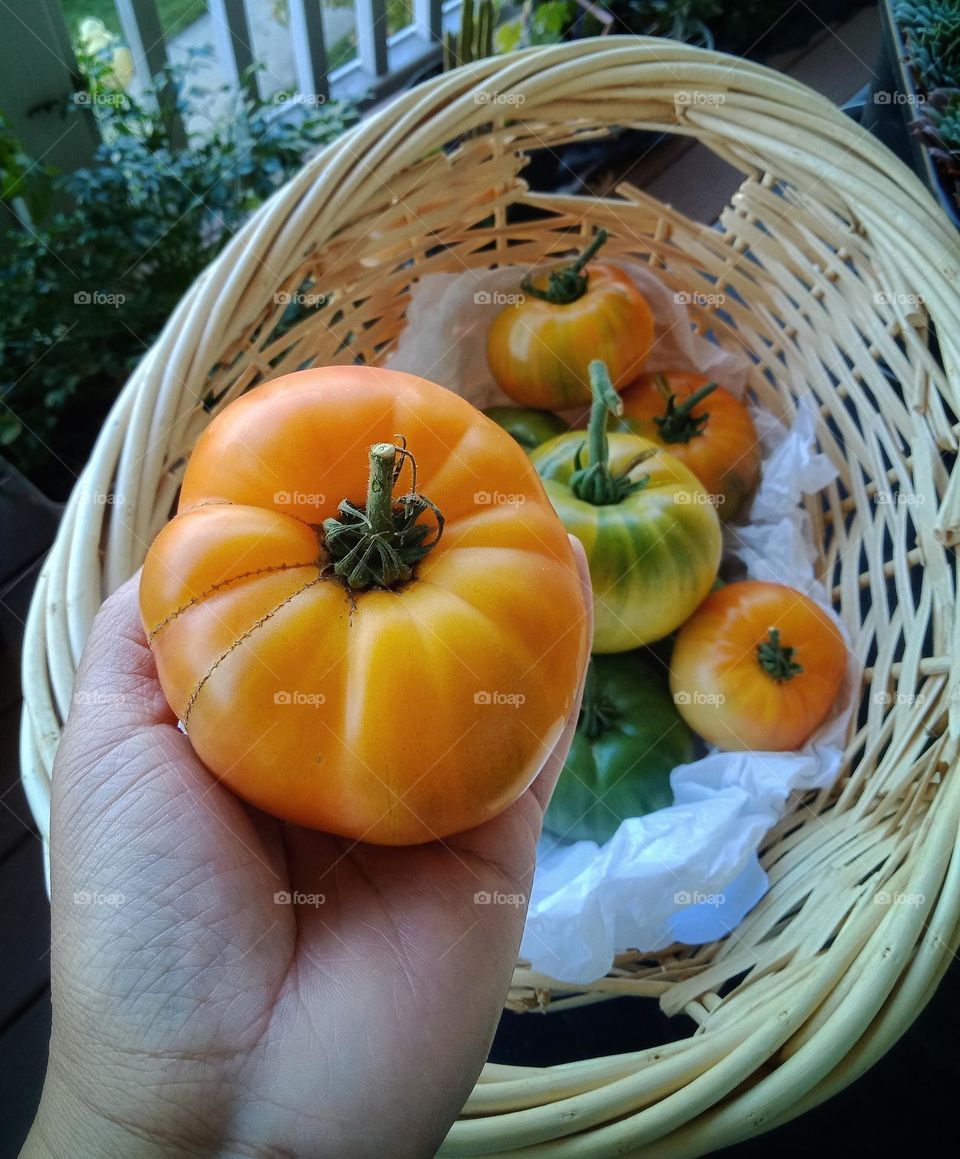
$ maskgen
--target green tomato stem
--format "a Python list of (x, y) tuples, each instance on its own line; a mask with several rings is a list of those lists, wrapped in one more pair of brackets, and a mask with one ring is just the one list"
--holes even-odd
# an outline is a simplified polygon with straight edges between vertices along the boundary
[(590, 384), (593, 397), (588, 427), (588, 439), (590, 463), (607, 465), (609, 458), (608, 421), (611, 414), (620, 417), (623, 412), (622, 400), (613, 386), (606, 364), (599, 360), (594, 360), (589, 365)]
[(586, 266), (608, 239), (607, 230), (600, 228), (590, 243), (574, 262), (559, 266), (549, 272), (547, 289), (538, 288), (529, 274), (524, 278), (520, 286), (523, 292), (541, 300), (557, 305), (569, 305), (583, 297), (587, 291), (589, 283), (588, 275), (583, 272)]
[(609, 466), (609, 443), (607, 429), (610, 414), (621, 416), (623, 409), (622, 401), (614, 388), (605, 363), (596, 359), (589, 364), (590, 385), (593, 397), (587, 433), (588, 465), (584, 467), (580, 463), (582, 448), (577, 452), (574, 472), (570, 479), (571, 490), (577, 498), (596, 506), (617, 504), (649, 483), (649, 475), (637, 480), (631, 480), (628, 475), (639, 464), (656, 453), (655, 449), (643, 451), (634, 458), (621, 473), (615, 474)]
[(370, 466), (365, 511), (371, 532), (380, 535), (387, 535), (392, 529), (394, 472), (396, 461), (396, 445), (381, 443), (371, 446), (369, 453)]
[(767, 640), (758, 645), (757, 649), (759, 665), (773, 679), (779, 683), (789, 680), (804, 670), (802, 666), (793, 659), (796, 652), (794, 647), (785, 646), (780, 643), (779, 629), (770, 627)]
[(691, 410), (718, 388), (718, 384), (714, 382), (707, 383), (677, 406), (675, 394), (671, 393), (664, 377), (661, 374), (658, 378), (658, 387), (666, 400), (667, 408), (665, 414), (655, 418), (659, 433), (666, 443), (687, 443), (695, 436), (702, 434), (710, 418), (709, 413), (693, 416)]
[[(415, 565), (434, 548), (442, 535), (444, 519), (436, 505), (416, 491), (416, 461), (405, 447), (381, 442), (369, 448), (369, 473), (365, 507), (361, 508), (345, 498), (338, 506), (338, 516), (323, 520), (322, 533), (334, 574), (344, 580), (350, 590), (365, 590), (372, 587), (388, 589), (411, 579)], [(397, 499), (393, 494), (404, 459), (410, 459), (413, 478), (411, 491)], [(427, 510), (437, 519), (435, 527), (419, 521)]]

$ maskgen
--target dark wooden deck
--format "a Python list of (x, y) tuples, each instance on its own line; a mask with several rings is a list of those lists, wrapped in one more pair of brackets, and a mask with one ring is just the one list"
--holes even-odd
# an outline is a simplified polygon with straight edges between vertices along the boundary
[[(0, 928), (3, 932), (0, 953), (0, 1084), (0, 1157), (15, 1156), (35, 1113), (45, 1069), (50, 1023), (49, 969), (49, 909), (44, 886), (41, 844), (19, 781), (18, 749), (20, 718), (19, 657), (23, 623), (46, 543), (35, 544), (35, 558), (17, 560), (15, 568), (0, 580), (0, 800)], [(52, 520), (37, 523), (41, 539), (48, 541), (56, 526)], [(7, 560), (15, 548), (5, 533), (2, 539)], [(0, 520), (0, 533), (6, 529)]]
[[(50, 1024), (48, 907), (43, 884), (40, 843), (18, 780), (19, 648), (23, 621), (40, 560), (53, 532), (53, 519), (39, 515), (33, 544), (2, 538), (5, 563), (0, 565), (0, 926), (3, 930), (0, 1007), (0, 1159), (16, 1155), (35, 1112), (44, 1073)], [(732, 1149), (731, 1154), (746, 1156), (872, 1155), (891, 1156), (915, 1150), (921, 1136), (929, 1156), (957, 1154), (960, 1135), (952, 1112), (960, 1022), (955, 969), (928, 1009), (896, 1048), (864, 1079), (835, 1100), (776, 1133)], [(653, 1003), (624, 1000), (561, 1015), (505, 1015), (493, 1050), (496, 1061), (538, 1065), (644, 1047), (687, 1032), (684, 1026), (666, 1021)], [(827, 30), (800, 51), (783, 55), (773, 63), (844, 105), (872, 81), (879, 48), (879, 26), (875, 9), (865, 9), (840, 29)], [(701, 220), (713, 220), (737, 184), (737, 173), (700, 146), (676, 140), (632, 168), (627, 176), (634, 183)]]

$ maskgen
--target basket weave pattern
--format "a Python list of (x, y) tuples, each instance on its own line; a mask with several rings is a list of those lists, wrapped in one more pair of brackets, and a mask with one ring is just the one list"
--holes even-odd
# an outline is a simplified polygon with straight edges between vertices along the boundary
[[(309, 364), (383, 359), (403, 326), (410, 285), (423, 274), (535, 261), (567, 251), (601, 225), (611, 234), (604, 256), (648, 263), (666, 284), (692, 298), (691, 315), (723, 344), (756, 356), (747, 386), (761, 405), (788, 421), (801, 395), (812, 395), (821, 416), (818, 439), (840, 478), (807, 504), (823, 578), (865, 669), (860, 715), (851, 729), (839, 786), (797, 802), (764, 844), (770, 891), (731, 938), (648, 957), (624, 951), (608, 978), (578, 993), (518, 965), (507, 1003), (512, 1009), (557, 1008), (624, 994), (657, 996), (665, 1012), (691, 1015), (698, 1033), (657, 1049), (543, 1069), (487, 1066), (443, 1153), (571, 1156), (693, 1156), (776, 1125), (825, 1099), (865, 1070), (898, 1037), (930, 996), (960, 939), (960, 860), (956, 856), (960, 796), (956, 772), (960, 708), (949, 660), (957, 642), (955, 542), (960, 534), (960, 494), (955, 470), (960, 284), (956, 235), (919, 182), (882, 147), (810, 89), (758, 66), (668, 42), (611, 37), (487, 60), (443, 76), (396, 100), (322, 152), (266, 204), (195, 284), (124, 390), (72, 497), (30, 610), (24, 661), (23, 776), (33, 812), (47, 834), (50, 773), (81, 650), (101, 599), (135, 571), (171, 510), (189, 451), (212, 414), (252, 385)], [(627, 185), (605, 200), (530, 194), (522, 178), (525, 153), (608, 132), (617, 125), (696, 137), (745, 174), (717, 229), (700, 225)], [(289, 325), (289, 304), (320, 293), (330, 299)], [(695, 304), (724, 294), (722, 318)], [(934, 327), (946, 373), (929, 350)]]

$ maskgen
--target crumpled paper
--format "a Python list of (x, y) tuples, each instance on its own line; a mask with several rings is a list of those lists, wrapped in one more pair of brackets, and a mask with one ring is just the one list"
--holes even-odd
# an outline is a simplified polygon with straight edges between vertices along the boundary
[[(655, 951), (677, 941), (696, 945), (730, 934), (766, 891), (768, 882), (756, 855), (763, 837), (783, 814), (792, 792), (829, 787), (839, 774), (845, 732), (855, 706), (859, 675), (852, 652), (845, 683), (833, 714), (798, 753), (709, 752), (704, 758), (676, 768), (670, 777), (676, 803), (647, 816), (625, 820), (605, 846), (588, 841), (566, 842), (543, 836), (520, 953), (537, 971), (569, 983), (589, 983), (608, 973), (617, 950)], [(814, 577), (815, 548), (801, 498), (824, 488), (837, 474), (815, 445), (816, 409), (811, 398), (801, 398), (789, 427), (763, 410), (751, 409), (762, 445), (762, 479), (747, 515), (724, 529), (724, 572), (742, 578), (771, 580), (796, 587), (833, 614), (826, 592)], [(517, 290), (524, 270), (508, 268), (426, 276), (413, 288), (406, 327), (386, 365), (445, 383), (481, 408), (511, 402), (492, 381), (486, 358), (486, 335), (498, 311)], [(656, 342), (646, 366), (651, 370), (688, 369), (709, 374), (738, 397), (742, 395), (750, 362), (742, 352), (726, 350), (692, 330), (685, 301), (645, 267), (628, 264), (627, 269), (651, 304), (656, 324)]]

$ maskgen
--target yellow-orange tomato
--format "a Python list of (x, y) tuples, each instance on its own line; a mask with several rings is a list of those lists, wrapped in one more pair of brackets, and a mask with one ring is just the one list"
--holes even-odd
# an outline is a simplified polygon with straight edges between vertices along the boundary
[[(456, 395), (412, 375), (365, 367), (330, 367), (293, 374), (253, 390), (220, 413), (201, 437), (187, 467), (177, 515), (161, 532), (148, 553), (140, 588), (141, 612), (165, 694), (205, 765), (240, 796), (278, 817), (348, 837), (384, 844), (420, 843), (478, 825), (508, 806), (538, 774), (570, 711), (590, 650), (584, 605), (570, 542), (524, 452), (510, 436)], [(405, 439), (409, 454), (392, 445), (398, 435)]]
[(670, 684), (678, 710), (688, 724), (709, 742), (724, 750), (786, 751), (799, 748), (826, 718), (838, 695), (846, 669), (847, 649), (838, 626), (824, 610), (799, 591), (777, 583), (747, 581), (726, 586), (709, 595), (678, 633), (671, 660)]
[(640, 373), (654, 340), (654, 318), (647, 301), (625, 271), (609, 263), (593, 262), (571, 274), (578, 263), (557, 265), (524, 281), (519, 301), (505, 307), (495, 319), (488, 336), (487, 355), (492, 374), (503, 391), (522, 406), (558, 410), (589, 404), (592, 398), (588, 368), (591, 361), (603, 360), (615, 387), (624, 387)]
[(733, 518), (752, 495), (759, 479), (761, 460), (759, 437), (745, 404), (704, 375), (672, 370), (664, 374), (648, 373), (642, 375), (622, 393), (623, 423), (630, 430), (661, 445), (693, 472), (716, 502), (718, 513), (724, 521)]

